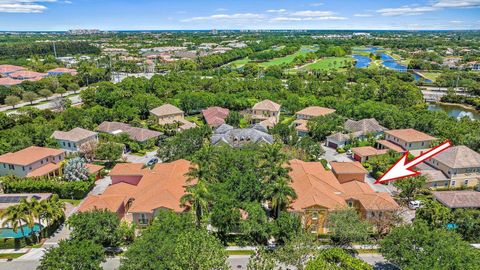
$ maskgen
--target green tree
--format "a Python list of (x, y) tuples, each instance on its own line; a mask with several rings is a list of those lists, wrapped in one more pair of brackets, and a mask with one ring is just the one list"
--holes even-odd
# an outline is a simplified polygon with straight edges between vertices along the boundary
[(445, 228), (446, 226), (452, 218), (451, 210), (447, 207), (444, 206), (440, 203), (436, 201), (432, 200), (428, 200), (423, 202), (423, 206), (416, 211), (416, 218), (423, 220), (427, 224), (433, 228)]
[(344, 250), (339, 248), (329, 248), (321, 251), (312, 259), (306, 264), (305, 270), (315, 270), (319, 269), (338, 270), (342, 270), (346, 269), (351, 270), (373, 270), (373, 267), (368, 264), (360, 259), (354, 257), (349, 254)]
[(186, 194), (181, 197), (180, 201), (181, 205), (186, 206), (190, 206), (195, 213), (196, 219), (196, 224), (198, 228), (200, 228), (203, 215), (208, 212), (209, 200), (211, 196), (206, 183), (203, 181), (198, 181), (195, 185), (189, 186), (186, 190)]
[(67, 224), (72, 228), (71, 239), (78, 240), (90, 240), (97, 244), (107, 247), (115, 247), (120, 243), (121, 237), (119, 229), (120, 221), (117, 214), (106, 210), (92, 210), (94, 211), (83, 212), (74, 214), (68, 219)]
[(20, 103), (21, 99), (19, 97), (15, 96), (7, 96), (4, 101), (6, 105), (12, 106), (12, 108), (15, 108), (16, 105)]
[(242, 116), (236, 111), (230, 111), (226, 119), (225, 120), (226, 124), (230, 125), (234, 127), (239, 127)]
[(441, 270), (454, 269), (477, 269), (480, 262), (480, 252), (461, 239), (459, 235), (451, 231), (444, 229), (432, 229), (427, 224), (420, 222), (415, 222), (414, 224), (401, 226), (396, 228), (381, 241), (381, 247), (380, 251), (385, 258), (403, 269), (437, 269)]
[(33, 105), (33, 101), (34, 101), (38, 98), (37, 94), (36, 94), (33, 92), (27, 91), (29, 92), (24, 92), (23, 96), (23, 100), (29, 102), (30, 102), (31, 105)]
[(395, 181), (394, 181), (393, 185), (400, 189), (400, 193), (399, 195), (400, 197), (409, 201), (413, 199), (418, 192), (423, 188), (425, 187), (427, 181), (425, 176), (423, 175), (419, 175), (417, 176), (409, 177)]
[(371, 226), (367, 221), (362, 221), (359, 215), (354, 208), (349, 208), (335, 211), (329, 214), (327, 218), (327, 226), (331, 234), (331, 238), (332, 242), (336, 245), (343, 246), (349, 246), (353, 242), (361, 242), (367, 240)]
[(294, 190), (286, 179), (279, 179), (274, 182), (267, 185), (265, 192), (265, 198), (270, 201), (274, 216), (278, 218), (282, 210), (286, 209), (287, 205), (288, 207), (292, 201), (297, 198), (297, 196)]
[(80, 89), (79, 85), (75, 83), (69, 83), (67, 87), (68, 91), (73, 91), (75, 93)]
[(95, 153), (96, 158), (101, 160), (105, 160), (109, 162), (109, 163), (113, 163), (122, 157), (124, 146), (121, 144), (113, 142), (108, 142), (104, 143), (100, 143), (97, 147)]
[(55, 89), (55, 93), (58, 94), (60, 94), (61, 97), (63, 97), (63, 93), (64, 94), (68, 91), (63, 87), (59, 87)]
[(315, 139), (319, 141), (323, 141), (327, 136), (333, 133), (343, 131), (344, 118), (336, 113), (332, 113), (327, 115), (313, 118), (308, 121), (307, 126), (309, 130), (310, 135)]
[(315, 235), (304, 231), (301, 231), (277, 250), (275, 252), (275, 258), (281, 263), (288, 266), (293, 266), (299, 270), (303, 270), (307, 262), (310, 258), (312, 254), (318, 250), (318, 245), (316, 241)]
[(46, 99), (44, 100), (48, 100), (49, 97), (53, 95), (53, 94), (50, 90), (46, 89), (42, 89), (37, 93), (42, 97)]
[(0, 212), (0, 216), (3, 220), (2, 226), (7, 227), (11, 227), (14, 232), (16, 233), (18, 232), (18, 228), (20, 228), (23, 237), (25, 237), (25, 233), (23, 227), (25, 225), (27, 218), (23, 210), (20, 205), (14, 205), (9, 207), (4, 211)]
[(262, 246), (258, 247), (254, 255), (251, 256), (248, 262), (247, 269), (250, 270), (274, 270), (276, 266), (276, 262), (274, 258), (272, 253), (268, 251)]
[(61, 240), (58, 247), (55, 247), (47, 249), (38, 266), (37, 270), (60, 270), (71, 269), (94, 270), (102, 270), (100, 263), (104, 260), (105, 256), (103, 248), (99, 245), (94, 243), (93, 241), (83, 240), (82, 241), (72, 240), (67, 241)]
[(276, 240), (276, 241), (280, 243), (284, 243), (291, 239), (300, 232), (302, 226), (300, 217), (297, 214), (285, 212), (282, 212), (278, 218), (271, 225), (271, 229), (272, 235)]

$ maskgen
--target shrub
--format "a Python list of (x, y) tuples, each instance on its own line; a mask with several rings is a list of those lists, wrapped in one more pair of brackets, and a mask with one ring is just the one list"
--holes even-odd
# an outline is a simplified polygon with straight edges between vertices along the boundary
[(46, 178), (23, 179), (13, 176), (2, 177), (0, 181), (3, 182), (3, 188), (5, 193), (51, 193), (58, 194), (61, 199), (83, 199), (94, 186), (94, 180), (91, 178), (85, 181), (77, 181), (69, 182)]
[(343, 148), (340, 147), (335, 150), (339, 153), (345, 153), (346, 152), (344, 148)]

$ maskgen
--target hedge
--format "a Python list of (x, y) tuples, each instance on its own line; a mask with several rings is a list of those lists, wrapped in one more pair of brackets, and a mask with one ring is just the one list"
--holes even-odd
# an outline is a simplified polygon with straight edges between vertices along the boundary
[(58, 194), (61, 199), (83, 199), (94, 186), (94, 179), (90, 179), (86, 181), (63, 181), (49, 178), (21, 179), (16, 177), (8, 176), (0, 179), (3, 183), (3, 189), (5, 193), (51, 193)]

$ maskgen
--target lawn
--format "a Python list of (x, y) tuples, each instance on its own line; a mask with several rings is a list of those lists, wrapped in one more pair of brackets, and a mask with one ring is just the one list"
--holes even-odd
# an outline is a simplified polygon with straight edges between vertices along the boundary
[(343, 63), (344, 61), (351, 62), (353, 61), (353, 58), (349, 57), (327, 57), (329, 58), (324, 58), (317, 61), (311, 64), (306, 65), (301, 69), (316, 70), (329, 70), (336, 69), (344, 67)]
[(267, 67), (278, 65), (287, 64), (292, 63), (296, 56), (303, 55), (305, 55), (307, 52), (301, 50), (295, 53), (284, 57), (276, 58), (266, 62), (259, 63), (259, 65), (266, 68)]
[(69, 203), (73, 205), (74, 206), (78, 206), (81, 202), (83, 200), (79, 200), (65, 199), (60, 199), (61, 202), (65, 203)]
[(256, 252), (252, 250), (227, 250), (227, 254), (228, 256), (235, 255), (252, 255)]
[(422, 74), (427, 78), (433, 81), (437, 81), (436, 80), (441, 74), (442, 73), (432, 72), (421, 72), (421, 74)]
[(234, 61), (229, 63), (228, 65), (235, 66), (236, 68), (241, 67), (250, 62), (250, 59), (247, 57), (242, 59), (236, 60)]
[(5, 259), (10, 260), (15, 259), (22, 256), (23, 255), (27, 253), (3, 253), (1, 254), (0, 255), (0, 259)]

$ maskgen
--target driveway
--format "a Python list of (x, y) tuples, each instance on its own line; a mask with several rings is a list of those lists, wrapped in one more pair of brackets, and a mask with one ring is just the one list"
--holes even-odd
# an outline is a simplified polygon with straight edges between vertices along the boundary
[(90, 191), (88, 195), (98, 195), (103, 194), (103, 193), (106, 189), (112, 182), (110, 176), (105, 176), (104, 178), (100, 179), (95, 182), (95, 187)]
[(322, 145), (322, 146), (325, 151), (324, 158), (329, 162), (333, 161), (344, 162), (350, 162), (354, 161), (352, 159), (348, 157), (346, 153), (341, 153), (343, 154), (338, 153), (335, 149), (328, 147), (323, 144)]
[(148, 152), (143, 156), (139, 156), (131, 154), (127, 154), (123, 155), (125, 156), (127, 161), (133, 163), (141, 163), (145, 164), (151, 159), (156, 156), (157, 150), (153, 150), (155, 151)]

